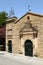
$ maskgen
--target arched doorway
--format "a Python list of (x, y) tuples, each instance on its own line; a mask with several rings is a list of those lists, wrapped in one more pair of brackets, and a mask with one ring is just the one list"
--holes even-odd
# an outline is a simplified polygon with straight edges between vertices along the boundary
[(8, 52), (12, 53), (12, 41), (10, 39), (8, 42)]
[(26, 40), (25, 43), (25, 55), (28, 56), (33, 56), (33, 44), (30, 40)]

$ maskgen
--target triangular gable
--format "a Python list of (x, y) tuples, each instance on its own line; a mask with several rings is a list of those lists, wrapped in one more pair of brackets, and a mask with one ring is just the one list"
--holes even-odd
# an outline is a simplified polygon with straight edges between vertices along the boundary
[(27, 13), (23, 15), (23, 16), (18, 19), (17, 19), (15, 23), (19, 22), (22, 18), (29, 14), (32, 15), (36, 16), (43, 17), (43, 15), (31, 12), (27, 12)]

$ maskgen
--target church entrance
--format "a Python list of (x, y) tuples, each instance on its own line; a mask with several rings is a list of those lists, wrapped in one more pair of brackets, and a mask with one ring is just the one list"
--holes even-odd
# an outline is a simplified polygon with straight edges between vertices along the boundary
[(12, 53), (12, 41), (10, 39), (8, 42), (8, 52)]
[(29, 40), (28, 39), (25, 43), (25, 55), (28, 56), (33, 56), (33, 43)]

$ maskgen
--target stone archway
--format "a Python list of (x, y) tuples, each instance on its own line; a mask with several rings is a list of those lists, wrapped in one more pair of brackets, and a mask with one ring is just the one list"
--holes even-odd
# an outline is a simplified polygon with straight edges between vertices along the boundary
[(25, 55), (28, 56), (33, 56), (33, 44), (31, 40), (26, 40), (25, 43)]
[(10, 39), (8, 42), (8, 52), (12, 53), (12, 41)]

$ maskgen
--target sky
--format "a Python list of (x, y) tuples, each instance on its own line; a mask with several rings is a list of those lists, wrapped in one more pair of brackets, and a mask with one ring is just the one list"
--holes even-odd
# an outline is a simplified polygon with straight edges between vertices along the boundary
[[(31, 12), (42, 14), (43, 14), (43, 0), (0, 0), (0, 12), (5, 11), (8, 13), (12, 10), (11, 9), (12, 7), (14, 11), (14, 15), (19, 18), (29, 11), (30, 8)], [(27, 6), (30, 5), (30, 7)]]

